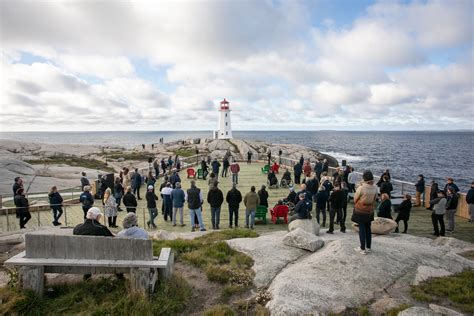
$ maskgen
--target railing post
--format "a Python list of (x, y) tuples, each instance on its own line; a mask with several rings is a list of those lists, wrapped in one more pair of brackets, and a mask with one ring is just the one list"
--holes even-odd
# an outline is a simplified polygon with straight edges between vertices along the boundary
[(403, 196), (404, 192), (404, 184), (402, 181), (401, 186), (401, 193)]
[(8, 209), (4, 210), (6, 211), (6, 216), (7, 228), (7, 232), (10, 231), (9, 215), (9, 211)]
[(66, 228), (68, 226), (67, 217), (67, 206), (64, 205), (64, 214), (65, 224)]
[(144, 230), (146, 226), (147, 228), (146, 223), (145, 213), (145, 209), (146, 208), (142, 207), (143, 215), (143, 221), (144, 225), (143, 223)]
[(37, 211), (38, 228), (39, 227), (41, 226), (40, 217), (40, 211), (38, 206)]

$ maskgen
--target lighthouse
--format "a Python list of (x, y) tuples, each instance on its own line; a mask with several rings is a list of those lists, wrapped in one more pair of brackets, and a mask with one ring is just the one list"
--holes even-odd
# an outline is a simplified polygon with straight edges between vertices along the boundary
[(219, 129), (215, 132), (214, 137), (216, 139), (232, 139), (232, 133), (230, 115), (229, 103), (224, 97), (224, 100), (220, 102), (220, 106), (219, 110), (220, 114), (219, 121)]

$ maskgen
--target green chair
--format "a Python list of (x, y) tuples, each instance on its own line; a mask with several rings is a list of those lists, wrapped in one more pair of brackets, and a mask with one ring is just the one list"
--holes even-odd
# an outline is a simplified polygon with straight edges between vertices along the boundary
[(263, 223), (263, 224), (267, 224), (267, 221), (266, 216), (268, 212), (268, 210), (266, 206), (263, 206), (259, 205), (258, 207), (257, 205), (255, 217), (257, 219), (261, 219)]
[(262, 169), (261, 167), (261, 172), (264, 174), (268, 174), (269, 172), (270, 165), (269, 167), (269, 165), (265, 165)]
[(198, 169), (197, 172), (197, 178), (199, 179), (203, 179), (203, 171), (202, 169)]

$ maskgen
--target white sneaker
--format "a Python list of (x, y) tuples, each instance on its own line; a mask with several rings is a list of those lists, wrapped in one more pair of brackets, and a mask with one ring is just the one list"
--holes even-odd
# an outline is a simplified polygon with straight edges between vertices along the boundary
[(366, 253), (370, 253), (373, 251), (369, 248), (367, 248), (366, 251)]
[(366, 250), (362, 250), (361, 248), (357, 247), (358, 248), (354, 248), (354, 249), (357, 253), (365, 255), (367, 254)]

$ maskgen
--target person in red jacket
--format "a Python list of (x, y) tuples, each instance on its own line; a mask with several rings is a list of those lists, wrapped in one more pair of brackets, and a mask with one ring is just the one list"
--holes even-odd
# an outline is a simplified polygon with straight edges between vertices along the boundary
[(309, 177), (310, 175), (312, 170), (311, 165), (309, 160), (306, 160), (303, 167), (303, 172), (305, 176), (305, 177)]
[(240, 171), (240, 167), (236, 160), (234, 160), (231, 165), (230, 168), (230, 170), (232, 174), (232, 183), (237, 184), (238, 184), (238, 174)]

